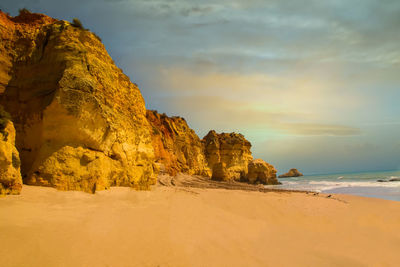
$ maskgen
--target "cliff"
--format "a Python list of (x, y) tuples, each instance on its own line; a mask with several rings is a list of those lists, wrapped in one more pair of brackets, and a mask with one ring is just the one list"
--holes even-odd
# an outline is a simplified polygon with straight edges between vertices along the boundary
[(219, 134), (212, 130), (201, 141), (192, 128), (191, 130), (184, 118), (178, 117), (169, 117), (164, 114), (160, 114), (155, 111), (147, 110), (147, 118), (152, 127), (152, 141), (155, 153), (156, 165), (159, 167), (160, 173), (166, 173), (172, 176), (182, 173), (210, 177), (215, 180), (222, 181), (229, 181), (233, 180), (251, 183), (272, 184), (279, 184), (276, 175), (276, 169), (271, 165), (260, 159), (253, 160), (250, 149), (252, 144), (242, 136), (244, 135), (233, 133), (225, 133)]
[(201, 141), (194, 131), (188, 126), (186, 120), (180, 117), (169, 117), (164, 114), (160, 114), (155, 111), (147, 110), (147, 118), (152, 127), (152, 141), (154, 149), (156, 162), (161, 171), (173, 176), (179, 173), (186, 173), (192, 175), (210, 176), (211, 172), (207, 165), (207, 164), (204, 154), (204, 147)]
[(212, 130), (202, 139), (205, 147), (205, 155), (209, 166), (212, 171), (212, 179), (220, 181), (240, 181), (254, 184), (258, 183), (265, 184), (279, 184), (279, 183), (276, 177), (276, 169), (271, 165), (260, 159), (253, 159), (251, 151), (251, 144), (242, 134), (232, 133), (223, 133), (219, 134)]
[(25, 12), (14, 18), (0, 11), (0, 102), (11, 115), (16, 129), (16, 147), (20, 151), (22, 175), (25, 183), (37, 185), (50, 186), (65, 190), (80, 190), (91, 192), (114, 185), (129, 186), (139, 189), (146, 189), (157, 180), (153, 170), (154, 154), (151, 135), (151, 128), (146, 118), (145, 103), (139, 90), (120, 69), (116, 67), (98, 37), (86, 30), (72, 25), (68, 22), (56, 20), (44, 15)]
[(256, 159), (252, 161), (251, 161), (248, 166), (248, 173), (245, 180), (250, 183), (259, 183), (269, 185), (275, 185), (280, 184), (276, 176), (277, 171), (275, 167), (261, 159)]
[(248, 172), (248, 165), (253, 158), (250, 151), (251, 143), (245, 139), (243, 135), (235, 133), (225, 133), (217, 134), (213, 129), (202, 139), (205, 147), (205, 155), (209, 166), (212, 171), (212, 178), (216, 180), (221, 180), (225, 181), (230, 180), (234, 180), (238, 181), (244, 178)]
[[(15, 139), (6, 140), (7, 144), (0, 168), (0, 173), (9, 173), (8, 178), (1, 178), (2, 192), (17, 193), (21, 187), (21, 177), (26, 184), (54, 187), (63, 190), (79, 190), (93, 192), (115, 186), (127, 186), (139, 189), (147, 189), (155, 183), (159, 172), (174, 176), (179, 173), (204, 176), (226, 181), (234, 180), (255, 183), (276, 183), (276, 170), (270, 165), (262, 161), (254, 161), (250, 151), (251, 145), (241, 134), (231, 133), (218, 134), (212, 130), (201, 140), (182, 117), (171, 117), (152, 111), (146, 111), (144, 100), (138, 88), (114, 63), (98, 37), (82, 27), (80, 23), (57, 20), (44, 15), (22, 11), (18, 17), (12, 17), (0, 11), (0, 103), (11, 116)], [(19, 151), (20, 165), (10, 164), (10, 157), (16, 160)]]
[(20, 172), (20, 161), (19, 154), (15, 146), (15, 131), (14, 127), (12, 123), (9, 119), (9, 115), (3, 111), (3, 109), (0, 105), (0, 195), (9, 194), (19, 194), (21, 190), (22, 186), (22, 180)]

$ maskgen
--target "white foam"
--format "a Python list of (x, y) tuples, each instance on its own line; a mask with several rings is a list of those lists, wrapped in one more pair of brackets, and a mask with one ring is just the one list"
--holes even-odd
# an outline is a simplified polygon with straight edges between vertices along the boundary
[(309, 184), (321, 185), (325, 185), (347, 187), (354, 187), (352, 186), (361, 187), (399, 187), (400, 185), (400, 184), (393, 182), (377, 182), (373, 181), (369, 182), (341, 182), (323, 181), (310, 181)]
[(307, 181), (301, 182), (287, 181), (283, 181), (283, 187), (300, 190), (310, 190), (318, 192), (335, 189), (339, 188), (360, 187), (365, 187), (396, 188), (400, 188), (400, 183), (392, 182), (379, 182), (375, 181), (363, 182), (358, 182), (326, 181)]

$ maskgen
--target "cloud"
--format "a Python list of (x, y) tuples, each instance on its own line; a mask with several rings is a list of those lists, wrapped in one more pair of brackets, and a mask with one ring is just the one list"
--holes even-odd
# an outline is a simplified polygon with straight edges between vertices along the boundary
[(318, 123), (309, 123), (293, 122), (293, 120), (304, 121), (310, 117), (305, 114), (291, 110), (292, 111), (266, 110), (258, 109), (256, 105), (250, 102), (246, 102), (235, 100), (230, 100), (222, 97), (198, 96), (182, 96), (180, 97), (161, 97), (160, 102), (167, 103), (166, 109), (171, 109), (171, 105), (175, 112), (168, 115), (180, 115), (185, 117), (191, 126), (195, 128), (201, 137), (205, 135), (211, 128), (220, 132), (226, 132), (233, 131), (252, 134), (254, 130), (264, 133), (264, 138), (273, 135), (300, 136), (352, 136), (362, 134), (361, 130), (352, 126)]
[[(358, 106), (360, 100), (364, 100), (362, 94), (355, 94), (345, 90), (341, 91), (336, 88), (342, 84), (336, 80), (332, 74), (331, 77), (301, 75), (288, 77), (280, 74), (256, 72), (249, 73), (231, 72), (221, 72), (213, 68), (200, 70), (175, 66), (171, 67), (164, 67), (153, 69), (159, 78), (160, 84), (154, 84), (152, 94), (155, 98), (165, 92), (162, 88), (168, 88), (168, 95), (173, 97), (178, 96), (217, 96), (225, 99), (238, 101), (244, 103), (248, 103), (259, 110), (272, 110), (279, 111), (284, 110), (307, 114), (309, 119), (315, 120), (321, 117), (326, 120), (332, 111), (338, 111), (342, 112), (346, 110), (350, 111)], [(342, 91), (345, 95), (340, 94)]]
[[(320, 170), (338, 169), (345, 165), (351, 170), (351, 162), (356, 162), (357, 168), (362, 170), (363, 160), (366, 166), (394, 166), (397, 155), (388, 144), (400, 136), (400, 128), (398, 124), (400, 85), (400, 1), (394, 0), (267, 0), (170, 0), (103, 0), (71, 1), (43, 0), (3, 0), (0, 5), (13, 15), (22, 7), (63, 19), (81, 18), (84, 25), (100, 35), (113, 59), (140, 86), (148, 107), (173, 115), (183, 115), (200, 136), (212, 128), (222, 131), (242, 131), (254, 144), (255, 156), (275, 160), (274, 164), (287, 167), (297, 162), (310, 171), (316, 164)], [(378, 148), (366, 154), (367, 149), (355, 144), (373, 144)]]
[(313, 124), (309, 123), (292, 123), (290, 124), (284, 124), (282, 129), (287, 129), (289, 133), (306, 136), (356, 136), (362, 133), (360, 129), (358, 128), (340, 125)]
[(142, 12), (156, 16), (161, 15), (171, 17), (177, 16), (190, 17), (203, 16), (212, 13), (217, 10), (222, 8), (222, 5), (213, 3), (204, 3), (193, 1), (181, 1), (177, 0), (171, 1), (162, 1), (158, 0), (142, 1), (136, 1), (126, 1), (137, 8)]

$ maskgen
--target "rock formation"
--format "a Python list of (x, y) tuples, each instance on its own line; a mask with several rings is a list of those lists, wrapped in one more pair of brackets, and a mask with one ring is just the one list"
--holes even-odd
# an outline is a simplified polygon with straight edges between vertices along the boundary
[(204, 154), (204, 147), (201, 141), (194, 131), (188, 126), (184, 118), (178, 117), (169, 117), (164, 114), (160, 114), (155, 111), (147, 110), (147, 118), (152, 127), (152, 140), (155, 153), (155, 159), (160, 168), (160, 171), (174, 176), (178, 173), (186, 173), (192, 175), (210, 176), (211, 172), (207, 165)]
[(5, 116), (1, 106), (0, 107), (0, 195), (9, 194), (17, 194), (21, 191), (22, 185), (22, 180), (20, 172), (20, 161), (19, 154), (15, 146), (15, 130), (13, 125), (11, 121)]
[(252, 161), (251, 161), (248, 166), (248, 173), (246, 176), (246, 180), (250, 183), (258, 183), (272, 185), (280, 184), (277, 179), (276, 174), (277, 170), (271, 165), (260, 159), (256, 159)]
[(230, 180), (234, 180), (239, 181), (245, 178), (248, 172), (248, 164), (253, 158), (250, 151), (251, 143), (245, 139), (243, 135), (234, 133), (226, 133), (218, 134), (212, 130), (203, 139), (205, 150), (205, 155), (209, 166), (212, 171), (212, 179), (225, 181)]
[(298, 169), (293, 168), (291, 169), (286, 173), (281, 175), (279, 175), (279, 178), (297, 177), (302, 176), (304, 175), (297, 170)]
[(157, 180), (153, 170), (154, 156), (150, 125), (147, 120), (144, 101), (139, 90), (120, 69), (116, 67), (98, 37), (86, 30), (72, 25), (68, 22), (56, 20), (41, 14), (33, 14), (25, 11), (16, 17), (11, 17), (0, 11), (0, 101), (11, 115), (16, 129), (16, 146), (20, 153), (22, 165), (21, 169), (24, 181), (29, 184), (50, 186), (66, 190), (72, 189), (90, 192), (114, 185), (129, 186), (140, 189), (146, 189)]
[[(115, 65), (97, 36), (82, 27), (79, 21), (71, 23), (23, 10), (18, 17), (12, 17), (0, 11), (0, 103), (10, 115), (16, 131), (10, 123), (7, 129), (9, 138), (1, 134), (1, 192), (16, 193), (21, 189), (21, 172), (24, 183), (55, 187), (62, 190), (78, 190), (93, 192), (113, 186), (128, 186), (138, 189), (147, 189), (156, 182), (156, 177), (159, 171), (174, 175), (181, 173), (211, 177), (216, 180), (231, 180), (270, 184), (276, 183), (275, 170), (271, 165), (259, 160), (252, 162), (251, 145), (241, 134), (209, 132), (201, 141), (183, 118), (166, 116), (153, 111), (146, 111), (143, 98), (137, 86)], [(19, 150), (21, 164), (16, 164)]]

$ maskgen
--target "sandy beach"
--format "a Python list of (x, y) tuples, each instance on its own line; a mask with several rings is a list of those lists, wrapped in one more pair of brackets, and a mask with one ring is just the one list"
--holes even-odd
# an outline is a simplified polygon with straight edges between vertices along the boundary
[(0, 267), (93, 267), (170, 266), (174, 267), (335, 266), (400, 266), (400, 89), (400, 0), (345, 1), (182, 1), (63, 1), (57, 0), (23, 1), (1, 0), (0, 9)]
[(1, 266), (290, 266), (396, 266), (400, 261), (398, 250), (400, 246), (400, 202), (343, 195), (326, 196), (301, 193), (252, 192), (236, 190), (171, 187), (157, 187), (150, 191), (137, 191), (127, 188), (116, 188), (91, 194), (79, 192), (64, 192), (49, 188), (24, 186), (21, 195), (0, 198), (0, 250)]

